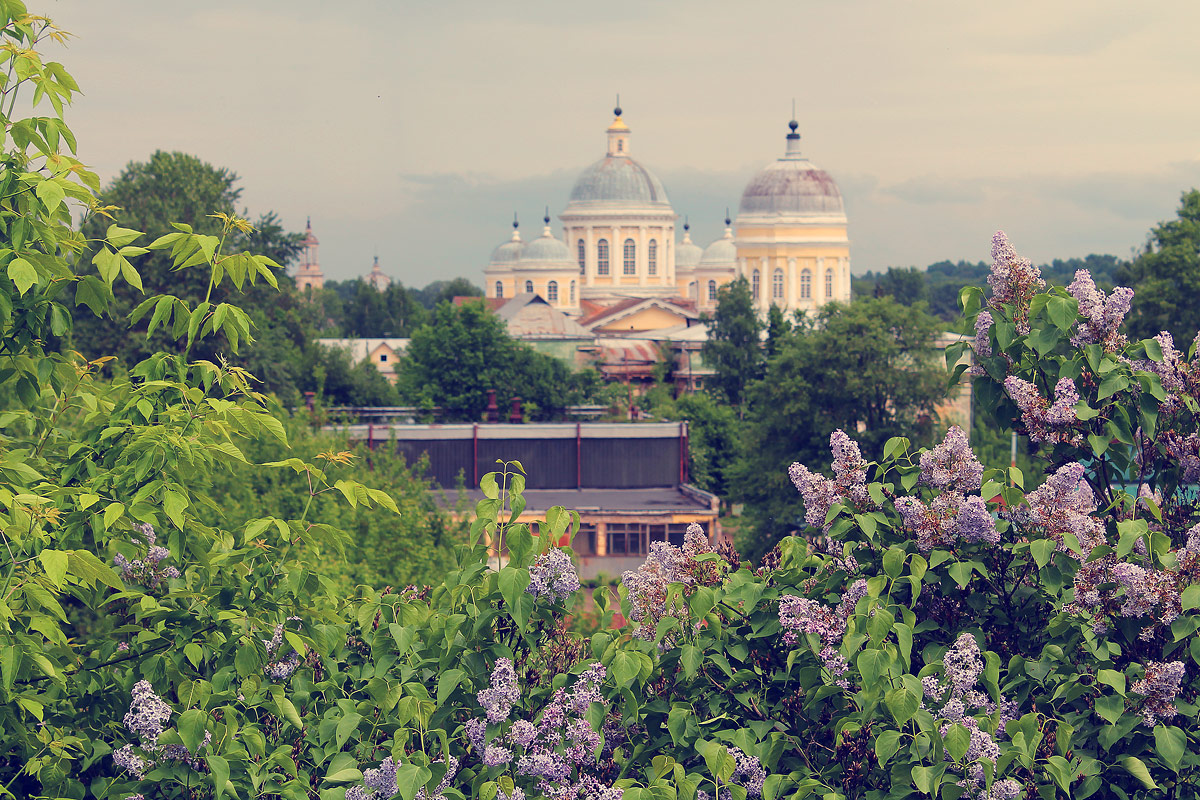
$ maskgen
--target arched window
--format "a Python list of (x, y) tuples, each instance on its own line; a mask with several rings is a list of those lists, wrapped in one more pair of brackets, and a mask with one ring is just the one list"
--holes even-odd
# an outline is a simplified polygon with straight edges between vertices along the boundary
[(609, 275), (609, 245), (606, 239), (600, 239), (597, 244), (597, 275)]
[(760, 275), (759, 270), (755, 269), (752, 273), (751, 287), (752, 293), (752, 297), (754, 300), (758, 300), (760, 296)]
[(776, 268), (773, 273), (772, 280), (772, 298), (778, 300), (782, 300), (784, 296), (784, 274), (782, 269)]
[(625, 240), (623, 247), (623, 271), (624, 275), (636, 275), (636, 246), (634, 240), (630, 238)]
[(532, 281), (527, 280), (525, 283), (525, 293), (534, 293), (534, 286)]
[(576, 280), (571, 280), (569, 287), (569, 301), (570, 305), (574, 305), (576, 301)]
[(709, 280), (707, 285), (708, 295), (708, 302), (717, 302), (718, 290), (716, 280)]
[(581, 273), (583, 273), (585, 269), (586, 257), (586, 251), (584, 239), (579, 239), (577, 243), (577, 255), (578, 265)]
[(651, 239), (648, 244), (648, 252), (647, 271), (649, 275), (653, 276), (657, 274), (657, 240)]
[(500, 281), (495, 281), (495, 297), (499, 298), (503, 298), (503, 283)]
[(812, 295), (811, 286), (812, 279), (811, 272), (807, 267), (801, 272), (800, 283), (800, 297), (803, 299), (810, 299)]
[(831, 299), (833, 295), (833, 279), (834, 275), (832, 269), (827, 269), (825, 275), (825, 295), (826, 299)]
[(557, 302), (558, 300), (558, 285), (556, 281), (549, 281), (547, 288), (547, 300), (552, 303)]

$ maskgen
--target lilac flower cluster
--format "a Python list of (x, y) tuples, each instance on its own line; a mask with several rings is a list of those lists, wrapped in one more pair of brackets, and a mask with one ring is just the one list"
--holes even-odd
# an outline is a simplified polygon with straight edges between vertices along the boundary
[(529, 569), (530, 581), (527, 591), (536, 598), (543, 597), (547, 598), (552, 602), (566, 599), (580, 588), (580, 582), (574, 563), (563, 549), (553, 548), (546, 553), (540, 555)]
[(857, 602), (867, 594), (866, 579), (859, 579), (847, 588), (837, 608), (831, 608), (817, 601), (792, 595), (785, 595), (779, 599), (779, 619), (784, 631), (782, 638), (785, 643), (793, 646), (799, 643), (801, 634), (816, 634), (823, 644), (817, 656), (832, 677), (832, 684), (849, 690), (849, 681), (845, 676), (849, 667), (848, 662), (840, 650), (841, 641), (846, 631), (849, 619), (854, 615)]
[(1159, 721), (1172, 718), (1178, 714), (1174, 701), (1179, 692), (1186, 673), (1183, 661), (1158, 662), (1150, 661), (1144, 665), (1144, 677), (1134, 682), (1129, 689), (1133, 692), (1144, 696), (1141, 712), (1145, 724), (1153, 728)]
[(922, 454), (920, 458), (920, 481), (931, 488), (964, 492), (979, 490), (982, 482), (983, 466), (971, 450), (967, 436), (958, 425), (949, 428), (942, 442), (933, 449)]
[(1081, 561), (1085, 561), (1093, 548), (1107, 542), (1103, 525), (1091, 515), (1097, 508), (1095, 495), (1084, 479), (1085, 469), (1079, 462), (1062, 466), (1037, 489), (1027, 494), (1025, 499), (1029, 510), (1028, 522), (1042, 529), (1047, 536), (1056, 542), (1060, 551), (1067, 552), (1071, 549), (1065, 536), (1069, 534), (1079, 541)]
[(867, 463), (862, 457), (859, 445), (848, 437), (844, 431), (838, 429), (831, 434), (830, 441), (835, 479), (831, 480), (811, 471), (797, 461), (789, 466), (789, 478), (804, 499), (806, 524), (828, 530), (826, 519), (830, 508), (837, 503), (850, 503), (862, 512), (873, 505), (867, 487)]
[(131, 704), (123, 719), (126, 729), (138, 737), (138, 745), (127, 744), (113, 752), (113, 760), (116, 765), (140, 780), (156, 762), (156, 758), (182, 761), (199, 770), (201, 764), (200, 753), (211, 741), (211, 733), (207, 732), (194, 754), (182, 745), (159, 746), (159, 739), (164, 732), (173, 712), (169, 705), (155, 693), (151, 684), (145, 680), (140, 680), (133, 686)]
[(1163, 331), (1153, 338), (1158, 344), (1162, 354), (1162, 361), (1156, 361), (1148, 359), (1132, 362), (1135, 369), (1153, 373), (1158, 376), (1161, 384), (1168, 396), (1166, 401), (1159, 407), (1164, 411), (1173, 411), (1182, 404), (1180, 396), (1187, 389), (1189, 380), (1192, 374), (1192, 366), (1181, 352), (1175, 348), (1172, 333)]
[[(995, 761), (1001, 753), (995, 736), (1003, 736), (1006, 723), (1017, 718), (1020, 710), (1015, 701), (1002, 697), (999, 704), (993, 703), (987, 693), (978, 689), (978, 681), (984, 669), (983, 657), (976, 639), (972, 634), (962, 631), (943, 657), (943, 676), (930, 675), (921, 679), (926, 701), (934, 702), (934, 707), (925, 706), (942, 722), (940, 729), (943, 737), (955, 723), (961, 725), (970, 733), (970, 743), (963, 760), (967, 762), (966, 772), (958, 782), (966, 791), (966, 796), (980, 800), (1010, 800), (1016, 796), (1020, 785), (1011, 779), (997, 780), (988, 789), (982, 760)], [(991, 716), (998, 711), (999, 717), (995, 735), (983, 727), (976, 715)]]
[(1079, 444), (1084, 440), (1082, 434), (1072, 428), (1078, 419), (1075, 408), (1081, 398), (1073, 380), (1062, 377), (1055, 386), (1055, 401), (1051, 403), (1041, 395), (1033, 384), (1011, 374), (1004, 381), (1005, 389), (1020, 411), (1023, 423), (1030, 438), (1035, 442)]
[(1067, 290), (1078, 302), (1079, 312), (1085, 319), (1079, 323), (1077, 334), (1071, 338), (1072, 345), (1078, 347), (1094, 343), (1099, 344), (1108, 352), (1118, 351), (1127, 344), (1127, 338), (1118, 330), (1130, 308), (1134, 292), (1129, 287), (1116, 287), (1108, 298), (1096, 286), (1089, 271), (1078, 270)]
[(124, 581), (136, 581), (151, 590), (157, 589), (171, 579), (177, 578), (181, 575), (176, 567), (161, 563), (171, 557), (168, 548), (156, 545), (156, 535), (152, 526), (146, 523), (134, 524), (134, 529), (146, 542), (148, 549), (145, 558), (130, 561), (122, 554), (118, 553), (114, 558), (114, 563)]
[(465, 726), (467, 738), (474, 752), (486, 767), (499, 767), (514, 763), (517, 775), (535, 778), (537, 794), (564, 800), (601, 797), (620, 800), (621, 790), (603, 784), (586, 771), (596, 766), (605, 741), (600, 732), (593, 728), (586, 716), (593, 703), (605, 703), (600, 689), (606, 674), (605, 666), (594, 662), (579, 677), (569, 691), (562, 689), (555, 691), (536, 723), (526, 719), (515, 719), (489, 741), (489, 725), (500, 725), (508, 721), (520, 692), (510, 660), (498, 659), (491, 678), (491, 688), (480, 692), (477, 698), (487, 717), (470, 719)]
[(895, 499), (894, 504), (905, 526), (916, 534), (918, 548), (923, 552), (928, 552), (937, 546), (950, 545), (959, 540), (970, 542), (1000, 543), (1000, 535), (982, 497), (976, 495), (966, 496), (954, 491), (946, 491), (934, 497), (927, 505), (915, 497), (903, 497)]
[(1183, 481), (1187, 483), (1194, 483), (1200, 480), (1200, 436), (1196, 433), (1183, 434), (1173, 429), (1164, 431), (1161, 435), (1160, 439), (1166, 458), (1178, 464), (1181, 468)]
[[(727, 747), (727, 752), (735, 759), (735, 768), (727, 783), (721, 784), (717, 793), (718, 800), (732, 800), (732, 793), (728, 790), (727, 786), (740, 786), (745, 789), (747, 797), (757, 798), (761, 796), (766, 777), (766, 771), (758, 758), (747, 754), (738, 747)], [(711, 800), (712, 796), (703, 790), (698, 790), (695, 800)]]
[(977, 314), (974, 325), (975, 334), (974, 343), (974, 350), (977, 355), (983, 357), (991, 357), (993, 353), (989, 332), (994, 323), (992, 315), (984, 309)]
[[(345, 800), (387, 800), (398, 793), (397, 778), (397, 765), (392, 757), (388, 755), (377, 768), (368, 769), (363, 772), (363, 784), (349, 788), (345, 794)], [(438, 761), (447, 765), (444, 775), (431, 797), (422, 786), (416, 793), (415, 800), (445, 800), (444, 791), (449, 788), (457, 772), (459, 764), (458, 759), (452, 755)]]
[(622, 576), (622, 583), (626, 587), (631, 605), (630, 619), (640, 624), (634, 636), (649, 641), (654, 639), (659, 621), (670, 612), (667, 606), (667, 589), (671, 583), (695, 584), (702, 565), (695, 559), (700, 555), (713, 551), (706, 535), (698, 524), (692, 523), (687, 530), (682, 548), (662, 541), (651, 543), (646, 561), (635, 571), (626, 571)]
[(1016, 311), (1014, 321), (1020, 334), (1029, 333), (1028, 308), (1031, 298), (1046, 286), (1038, 268), (1029, 260), (1019, 256), (1002, 231), (994, 234), (991, 254), (993, 263), (988, 279), (992, 293), (991, 302), (994, 306), (1000, 304), (1012, 304)]
[[(276, 657), (283, 640), (284, 623), (278, 623), (274, 629), (271, 640), (262, 640), (267, 652), (268, 662), (263, 669), (264, 674), (271, 680), (277, 682), (283, 682), (290, 678), (300, 664), (300, 654), (293, 649), (286, 657), (280, 659)], [(300, 617), (287, 617), (288, 621), (300, 620)]]

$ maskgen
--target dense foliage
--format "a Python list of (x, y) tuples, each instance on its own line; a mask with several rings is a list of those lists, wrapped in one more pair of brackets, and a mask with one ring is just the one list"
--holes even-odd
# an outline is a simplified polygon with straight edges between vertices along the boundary
[[(469, 542), (455, 548), (445, 576), (430, 587), (341, 590), (326, 561), (348, 538), (312, 515), (324, 498), (339, 497), (351, 508), (395, 505), (387, 493), (341, 476), (346, 454), (291, 455), (252, 470), (295, 475), (305, 507), (231, 526), (210, 486), (223, 468), (245, 462), (259, 436), (287, 437), (244, 371), (190, 358), (191, 346), (220, 330), (235, 353), (251, 332), (246, 314), (230, 304), (151, 296), (131, 316), (169, 327), (176, 345), (108, 383), (94, 377), (101, 364), (43, 350), (47, 337), (69, 332), (69, 300), (103, 308), (118, 280), (136, 284), (140, 233), (112, 225), (97, 244), (124, 260), (94, 276), (72, 269), (71, 256), (88, 246), (72, 228), (64, 197), (91, 204), (96, 180), (58, 145), (74, 145), (58, 115), (76, 87), (62, 66), (42, 61), (35, 47), (57, 31), (14, 0), (0, 0), (6, 94), (28, 85), (56, 114), (4, 123), (9, 145), (0, 174), (0, 364), (17, 400), (0, 418), (0, 542), (6, 555), (0, 587), (0, 795), (13, 798), (437, 800), (731, 800), (795, 798), (1199, 798), (1200, 532), (1194, 485), (1200, 474), (1200, 355), (1177, 350), (1168, 334), (1130, 343), (1120, 329), (1130, 292), (1100, 293), (1086, 273), (1047, 293), (1040, 274), (997, 236), (988, 299), (976, 288), (961, 295), (981, 404), (1000, 423), (1018, 424), (1051, 462), (1052, 477), (1028, 494), (1020, 471), (984, 469), (955, 428), (932, 450), (894, 436), (870, 462), (844, 431), (832, 434), (833, 478), (794, 463), (787, 472), (804, 502), (805, 535), (787, 538), (755, 568), (693, 527), (680, 546), (657, 542), (643, 566), (624, 575), (618, 601), (597, 596), (602, 620), (619, 609), (627, 624), (580, 639), (565, 626), (582, 592), (568, 549), (579, 517), (554, 507), (536, 529), (515, 521), (524, 507), (522, 465), (484, 475)], [(171, 254), (173, 267), (207, 275), (209, 290), (275, 278), (271, 260), (225, 249), (244, 221), (224, 215), (219, 236), (180, 228), (146, 245)]]
[(1182, 196), (1177, 218), (1157, 225), (1149, 234), (1147, 245), (1137, 257), (1118, 271), (1116, 280), (1135, 289), (1136, 300), (1130, 322), (1130, 333), (1141, 337), (1151, 337), (1163, 330), (1168, 331), (1180, 342), (1186, 341), (1200, 329), (1200, 311), (1193, 300), (1200, 292), (1200, 190), (1193, 189)]

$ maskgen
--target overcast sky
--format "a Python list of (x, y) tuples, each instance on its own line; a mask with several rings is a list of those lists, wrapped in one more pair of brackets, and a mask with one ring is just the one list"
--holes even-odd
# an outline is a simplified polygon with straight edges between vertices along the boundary
[(633, 132), (632, 155), (662, 178), (676, 213), (689, 216), (700, 245), (721, 235), (721, 217), (756, 170), (781, 154), (794, 97), (806, 155), (833, 175), (847, 201), (854, 272), (949, 259), (985, 260), (992, 232), (1004, 228), (1021, 252), (1039, 261), (1098, 252), (1127, 256), (1155, 222), (1174, 216), (1181, 191), (1200, 184), (1200, 4), (1193, 0), (1068, 0), (994, 3), (807, 0), (539, 2), (259, 0), (29, 0), (77, 37), (66, 50), (49, 45), (85, 91), (67, 114), (85, 160), (108, 182), (130, 161), (144, 160), (156, 149), (185, 151), (238, 173), (251, 215), (274, 209), (296, 231), (311, 215), (326, 276), (340, 280), (367, 272), (376, 252), (385, 271), (411, 285), (463, 275), (478, 283), (492, 247), (507, 238), (512, 212), (519, 212), (526, 237), (539, 235), (544, 204), (557, 216), (579, 171), (602, 155), (616, 92)]

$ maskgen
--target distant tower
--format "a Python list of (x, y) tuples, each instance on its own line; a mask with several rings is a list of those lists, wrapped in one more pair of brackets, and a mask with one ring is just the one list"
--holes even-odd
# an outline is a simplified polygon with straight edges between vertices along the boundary
[(320, 290), (323, 286), (324, 278), (318, 259), (318, 251), (319, 241), (312, 232), (310, 218), (306, 225), (306, 234), (302, 243), (303, 247), (300, 263), (295, 276), (296, 285), (299, 291), (303, 292), (309, 287)]
[(371, 272), (365, 281), (379, 292), (385, 292), (392, 281), (388, 276), (384, 274), (379, 264), (378, 256), (376, 254)]

